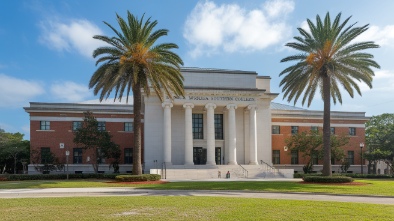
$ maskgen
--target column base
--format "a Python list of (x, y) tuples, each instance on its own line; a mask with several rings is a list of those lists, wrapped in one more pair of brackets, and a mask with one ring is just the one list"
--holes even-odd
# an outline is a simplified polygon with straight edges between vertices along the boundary
[(258, 162), (249, 162), (249, 165), (258, 165)]
[(238, 165), (238, 163), (236, 162), (229, 162), (228, 165)]
[(194, 166), (194, 162), (187, 162), (183, 164), (185, 165), (183, 166)]
[(214, 161), (212, 162), (206, 162), (206, 165), (216, 165), (216, 162)]

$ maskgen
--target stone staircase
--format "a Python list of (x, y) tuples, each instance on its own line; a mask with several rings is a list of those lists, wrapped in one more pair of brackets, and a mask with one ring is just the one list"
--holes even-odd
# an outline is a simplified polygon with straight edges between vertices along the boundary
[(189, 165), (191, 166), (183, 165), (173, 165), (169, 166), (165, 169), (151, 169), (150, 172), (152, 174), (158, 174), (162, 176), (162, 179), (183, 180), (183, 179), (187, 180), (218, 179), (218, 172), (221, 171), (221, 179), (225, 179), (228, 171), (230, 172), (230, 179), (252, 179), (293, 178), (294, 170), (292, 169), (276, 169), (265, 164), (261, 164), (257, 165)]

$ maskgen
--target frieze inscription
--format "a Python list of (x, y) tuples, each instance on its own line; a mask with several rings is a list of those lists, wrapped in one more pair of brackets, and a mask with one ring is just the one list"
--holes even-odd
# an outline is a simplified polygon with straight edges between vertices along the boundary
[(184, 99), (194, 101), (255, 101), (255, 98), (247, 97), (239, 97), (221, 96), (185, 96), (185, 98), (181, 97), (174, 97), (174, 99)]

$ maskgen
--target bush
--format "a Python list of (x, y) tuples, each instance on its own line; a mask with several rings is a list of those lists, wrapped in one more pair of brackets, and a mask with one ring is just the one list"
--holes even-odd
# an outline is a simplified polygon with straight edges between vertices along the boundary
[(307, 175), (309, 176), (304, 176), (303, 179), (305, 182), (322, 183), (346, 183), (353, 182), (353, 180), (351, 177), (343, 176), (330, 176), (332, 177), (326, 176), (311, 176)]
[(379, 179), (389, 179), (394, 178), (394, 176), (390, 175), (382, 174), (346, 174), (345, 176), (351, 177), (354, 178), (362, 178)]
[(293, 179), (294, 178), (304, 178), (302, 177), (306, 174), (298, 173), (294, 173)]
[(313, 165), (312, 161), (310, 161), (305, 165), (303, 166), (303, 170), (305, 174), (307, 174), (312, 173), (313, 169)]
[[(23, 174), (8, 174), (10, 175), (5, 175), (1, 176), (0, 181), (5, 180), (11, 181), (32, 180), (63, 180), (67, 178), (67, 174), (37, 174), (33, 175)], [(85, 174), (81, 173), (83, 174), (69, 174), (69, 179), (116, 179), (114, 178), (120, 174)]]
[(156, 181), (161, 179), (161, 176), (156, 174), (144, 174), (142, 175), (119, 175), (115, 177), (116, 180), (120, 182), (133, 182), (150, 181)]

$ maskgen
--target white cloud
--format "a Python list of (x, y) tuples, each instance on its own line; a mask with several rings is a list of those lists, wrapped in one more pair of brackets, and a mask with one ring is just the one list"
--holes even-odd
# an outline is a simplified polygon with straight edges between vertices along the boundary
[(65, 81), (67, 82), (59, 82), (52, 84), (51, 88), (51, 92), (55, 98), (62, 101), (71, 102), (78, 102), (83, 100), (91, 96), (93, 92), (89, 91), (88, 86), (69, 81)]
[(394, 47), (394, 25), (388, 25), (384, 27), (380, 27), (372, 25), (366, 32), (365, 32), (358, 37), (357, 37), (356, 41), (373, 41), (379, 45), (382, 46), (387, 46)]
[(103, 32), (94, 24), (87, 20), (81, 19), (79, 20), (73, 20), (67, 23), (64, 23), (52, 20), (43, 21), (40, 24), (42, 31), (40, 38), (40, 42), (45, 45), (52, 49), (60, 51), (67, 51), (69, 52), (75, 50), (82, 55), (91, 58), (93, 50), (104, 44), (100, 41), (92, 38), (95, 35), (102, 35)]
[(290, 1), (277, 0), (273, 0), (271, 1), (266, 1), (264, 4), (264, 8), (265, 10), (268, 14), (268, 16), (273, 17), (283, 16), (290, 13), (294, 10), (295, 5), (294, 2)]
[(0, 74), (0, 107), (18, 107), (25, 104), (29, 101), (34, 97), (40, 95), (44, 93), (44, 89), (39, 82), (32, 81), (11, 77), (4, 74)]
[(294, 8), (294, 2), (282, 0), (267, 1), (262, 7), (251, 10), (247, 10), (236, 4), (223, 4), (219, 6), (211, 1), (199, 2), (188, 17), (185, 23), (183, 36), (190, 44), (193, 48), (190, 54), (195, 57), (206, 54), (216, 53), (222, 51), (226, 52), (262, 50), (270, 46), (280, 43), (290, 35), (290, 28), (285, 22), (285, 15), (292, 12)]

